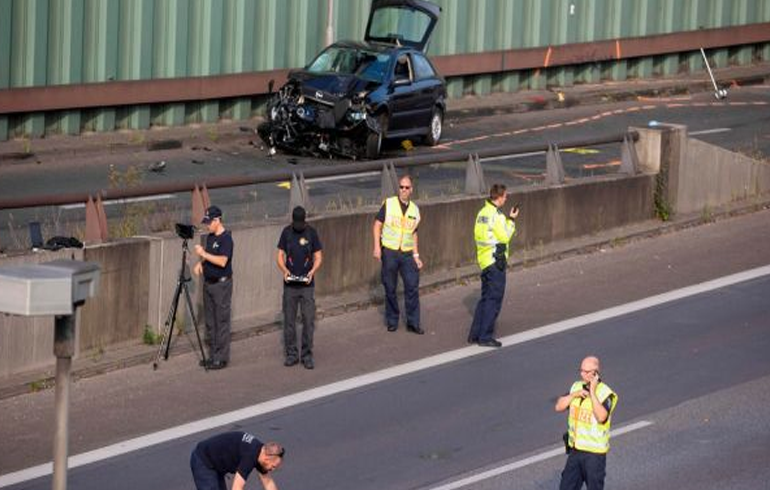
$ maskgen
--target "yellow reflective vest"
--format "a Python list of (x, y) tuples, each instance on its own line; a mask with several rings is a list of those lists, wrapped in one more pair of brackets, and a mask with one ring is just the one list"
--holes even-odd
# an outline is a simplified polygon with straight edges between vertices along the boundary
[(392, 250), (410, 251), (414, 249), (414, 239), (413, 235), (420, 221), (420, 214), (417, 205), (410, 201), (405, 213), (402, 213), (402, 209), (397, 196), (389, 197), (385, 202), (385, 219), (382, 230), (381, 239), (382, 246)]
[(510, 254), (509, 242), (515, 233), (515, 222), (509, 218), (490, 201), (488, 199), (485, 205), (477, 214), (474, 231), (477, 254), (477, 261), (482, 271), (495, 262), (494, 256), (496, 245), (502, 243), (506, 245), (506, 249), (505, 256), (507, 261)]
[[(603, 424), (598, 423), (593, 413), (592, 406), (592, 401), (590, 397), (580, 398), (574, 398), (569, 407), (568, 424), (569, 446), (578, 450), (605, 455), (609, 450), (609, 443), (612, 412), (617, 404), (617, 396), (609, 386), (601, 382), (597, 386), (596, 391), (597, 399), (603, 404), (610, 395), (615, 395), (606, 420)], [(570, 394), (583, 389), (583, 381), (576, 381), (570, 389)]]

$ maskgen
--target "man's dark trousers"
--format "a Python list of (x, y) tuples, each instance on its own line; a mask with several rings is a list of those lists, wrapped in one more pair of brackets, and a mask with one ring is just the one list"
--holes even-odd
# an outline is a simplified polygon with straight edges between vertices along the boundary
[(482, 284), (481, 297), (477, 303), (471, 328), (469, 338), (474, 341), (485, 341), (494, 339), (494, 329), (496, 320), (500, 312), (505, 292), (506, 284), (506, 272), (493, 264), (483, 270), (481, 274), (481, 280)]
[(382, 263), (381, 278), (385, 291), (386, 298), (385, 305), (385, 319), (388, 327), (398, 327), (400, 313), (397, 295), (397, 284), (399, 272), (404, 284), (404, 298), (406, 313), (407, 327), (420, 327), (419, 282), (419, 270), (411, 252), (396, 251), (383, 247), (381, 258)]
[(567, 462), (563, 471), (559, 490), (581, 490), (585, 481), (587, 490), (603, 490), (604, 486), (606, 463), (606, 454), (597, 454), (581, 451), (571, 450), (568, 456)]
[(198, 454), (196, 450), (194, 450), (191, 455), (190, 464), (193, 477), (197, 490), (227, 490), (224, 476), (206, 466), (204, 462)]
[(207, 341), (209, 345), (209, 357), (212, 362), (229, 362), (230, 358), (231, 324), (232, 277), (222, 282), (212, 282), (206, 280), (203, 293)]
[(299, 308), (303, 322), (301, 354), (301, 359), (312, 359), (314, 328), (316, 309), (314, 297), (314, 286), (307, 286), (293, 287), (285, 284), (283, 298), (284, 326), (284, 343), (286, 359), (294, 360), (298, 358), (296, 323), (297, 312)]

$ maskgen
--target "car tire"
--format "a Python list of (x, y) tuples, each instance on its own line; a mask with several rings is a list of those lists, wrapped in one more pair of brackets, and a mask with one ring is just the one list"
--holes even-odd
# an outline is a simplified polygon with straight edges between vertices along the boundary
[(377, 159), (380, 153), (383, 136), (381, 132), (370, 131), (367, 137), (366, 144), (366, 159)]
[(443, 112), (440, 107), (435, 107), (432, 112), (430, 124), (427, 136), (425, 138), (426, 143), (431, 146), (435, 146), (439, 143), (443, 129)]

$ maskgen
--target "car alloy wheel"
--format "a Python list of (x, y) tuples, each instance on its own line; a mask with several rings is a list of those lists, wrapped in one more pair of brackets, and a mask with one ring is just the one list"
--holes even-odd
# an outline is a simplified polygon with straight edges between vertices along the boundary
[(427, 143), (431, 146), (437, 145), (440, 139), (442, 134), (443, 114), (440, 108), (435, 108), (431, 118), (431, 122), (428, 135), (426, 139)]

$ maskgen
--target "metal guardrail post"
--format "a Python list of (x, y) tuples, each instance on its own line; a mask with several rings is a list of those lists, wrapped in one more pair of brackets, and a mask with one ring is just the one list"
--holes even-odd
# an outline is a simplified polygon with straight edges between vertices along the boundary
[(85, 241), (91, 243), (101, 243), (108, 240), (108, 228), (103, 203), (100, 195), (97, 195), (95, 200), (93, 196), (89, 196), (86, 205), (86, 222)]
[(292, 178), (290, 191), (289, 208), (288, 213), (290, 217), (293, 210), (296, 206), (302, 206), (307, 211), (309, 211), (311, 206), (308, 192), (303, 173), (299, 171), (299, 177), (296, 173), (292, 173)]
[(470, 195), (478, 195), (487, 193), (487, 188), (480, 161), (478, 154), (469, 154), (466, 167), (465, 188), (465, 194)]
[(207, 208), (211, 205), (207, 189), (205, 185), (199, 186), (196, 184), (193, 189), (191, 199), (192, 199), (191, 218), (193, 224), (197, 224), (201, 222)]
[(565, 171), (561, 159), (558, 145), (549, 143), (546, 155), (546, 177), (545, 181), (546, 185), (560, 185), (564, 183), (565, 179)]
[(386, 162), (383, 166), (381, 177), (381, 197), (383, 201), (389, 197), (397, 194), (398, 184), (398, 180), (394, 166), (392, 162)]

